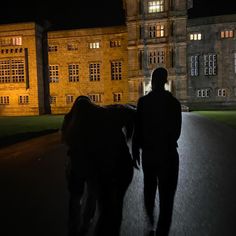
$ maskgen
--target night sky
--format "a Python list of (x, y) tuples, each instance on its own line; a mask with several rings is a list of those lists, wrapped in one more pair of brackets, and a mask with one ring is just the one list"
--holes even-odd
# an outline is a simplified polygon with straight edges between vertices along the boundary
[[(46, 1), (33, 1), (30, 3), (24, 0), (9, 0), (2, 3), (1, 4), (0, 23), (9, 23), (29, 21), (33, 21), (42, 22), (46, 20), (50, 22), (53, 28), (65, 28), (88, 27), (109, 26), (125, 24), (125, 19), (124, 12), (122, 6), (122, 0), (69, 0), (61, 2), (61, 1), (50, 0)], [(218, 15), (228, 13), (236, 13), (236, 0), (226, 0), (219, 2), (215, 0), (194, 0), (194, 9), (189, 10), (190, 18), (203, 16)]]
[(47, 19), (55, 28), (80, 27), (89, 27), (106, 26), (119, 25), (124, 24), (125, 20), (122, 0), (73, 0), (57, 1), (53, 0), (43, 1), (34, 1), (30, 4), (23, 0), (9, 0), (2, 4), (1, 5), (0, 23), (16, 22), (25, 21), (35, 20), (41, 22)]
[(194, 0), (194, 8), (190, 10), (189, 11), (189, 16), (190, 18), (199, 17), (210, 16), (228, 14), (236, 14), (236, 0), (212, 0)]

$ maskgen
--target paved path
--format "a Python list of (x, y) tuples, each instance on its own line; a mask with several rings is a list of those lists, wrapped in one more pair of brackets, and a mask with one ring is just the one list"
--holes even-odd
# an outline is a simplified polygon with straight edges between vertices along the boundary
[[(175, 208), (170, 236), (236, 236), (235, 220), (236, 216), (236, 130), (226, 126), (191, 113), (183, 113), (183, 128), (179, 143), (180, 165), (180, 173), (178, 189), (176, 195)], [(0, 236), (9, 236), (21, 235), (28, 236), (66, 236), (67, 203), (68, 199), (64, 174), (65, 148), (60, 142), (58, 134), (52, 134), (47, 136), (38, 138), (0, 150), (0, 212)], [(124, 218), (122, 225), (121, 236), (146, 236), (148, 225), (143, 205), (143, 190), (142, 171), (135, 171), (134, 179), (125, 197)], [(158, 207), (158, 196), (156, 202)]]

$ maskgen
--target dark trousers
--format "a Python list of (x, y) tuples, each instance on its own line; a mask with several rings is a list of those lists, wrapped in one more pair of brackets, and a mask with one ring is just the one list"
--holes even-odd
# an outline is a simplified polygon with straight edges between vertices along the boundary
[(159, 202), (160, 212), (157, 227), (156, 235), (167, 236), (169, 232), (171, 224), (173, 209), (175, 192), (177, 187), (179, 166), (179, 157), (176, 148), (174, 148), (171, 150), (159, 152), (157, 151), (143, 150), (142, 155), (142, 164), (144, 175), (144, 200), (146, 211), (152, 225), (154, 224), (154, 212), (156, 191), (158, 185), (159, 198)]
[[(94, 216), (96, 208), (96, 196), (94, 193), (94, 188), (91, 187), (90, 180), (88, 177), (88, 167), (82, 161), (78, 159), (78, 153), (74, 153), (70, 156), (70, 160), (68, 165), (66, 168), (66, 173), (67, 181), (69, 196), (69, 205), (68, 228), (68, 236), (73, 236), (84, 235), (88, 229), (90, 223)], [(85, 205), (82, 212), (82, 199), (84, 198), (84, 194), (86, 196)], [(87, 187), (86, 190), (87, 190), (85, 193), (85, 186)]]
[(104, 176), (101, 181), (99, 185), (100, 190), (98, 194), (98, 204), (100, 215), (99, 213), (98, 221), (96, 227), (96, 236), (120, 236), (120, 229), (122, 221), (123, 205), (124, 197), (127, 190), (132, 180), (133, 176), (133, 168), (130, 164), (124, 168), (117, 168), (117, 174), (114, 175), (114, 173), (108, 176)]

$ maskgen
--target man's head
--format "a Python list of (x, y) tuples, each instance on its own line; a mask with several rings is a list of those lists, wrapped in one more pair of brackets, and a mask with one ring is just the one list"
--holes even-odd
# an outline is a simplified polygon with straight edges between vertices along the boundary
[(152, 74), (152, 78), (151, 82), (152, 86), (152, 90), (160, 89), (164, 89), (165, 82), (166, 84), (167, 82), (168, 73), (166, 69), (162, 67), (158, 67), (160, 68), (155, 69)]

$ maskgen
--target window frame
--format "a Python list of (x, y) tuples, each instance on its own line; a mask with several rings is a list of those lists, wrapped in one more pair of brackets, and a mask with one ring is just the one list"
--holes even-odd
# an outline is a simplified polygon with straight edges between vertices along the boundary
[(164, 5), (165, 1), (163, 0), (158, 0), (154, 1), (148, 1), (147, 6), (147, 10), (149, 14), (151, 14), (160, 13), (165, 11), (165, 7)]
[(116, 61), (111, 61), (111, 80), (113, 81), (122, 80), (122, 76), (123, 66), (122, 60), (114, 60)]
[[(52, 83), (59, 83), (59, 65), (57, 64), (50, 64), (49, 67), (49, 82)], [(55, 70), (54, 68), (55, 66)]]
[(91, 93), (89, 94), (88, 95), (88, 96), (91, 100), (92, 102), (97, 103), (102, 103), (102, 94), (100, 93)]
[(100, 81), (101, 79), (101, 63), (99, 62), (90, 62), (89, 65), (89, 81), (91, 82)]
[(80, 70), (79, 65), (78, 63), (69, 63), (68, 66), (68, 79), (70, 83), (77, 82), (79, 82), (80, 76), (79, 77), (80, 72), (79, 74)]

